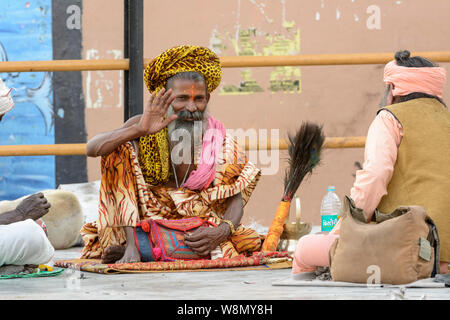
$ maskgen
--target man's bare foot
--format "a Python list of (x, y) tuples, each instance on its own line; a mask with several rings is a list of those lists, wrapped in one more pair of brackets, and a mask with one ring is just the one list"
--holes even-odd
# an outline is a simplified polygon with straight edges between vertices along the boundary
[(115, 262), (118, 263), (124, 263), (139, 262), (141, 261), (139, 252), (136, 247), (135, 245), (127, 245), (125, 252), (122, 258), (118, 261)]
[(4, 265), (0, 267), (0, 275), (23, 274), (26, 274), (35, 273), (38, 266), (39, 265)]
[(117, 245), (111, 245), (113, 246), (108, 246), (103, 252), (101, 259), (102, 259), (102, 263), (106, 264), (115, 263), (115, 262), (123, 257), (125, 252), (125, 246)]

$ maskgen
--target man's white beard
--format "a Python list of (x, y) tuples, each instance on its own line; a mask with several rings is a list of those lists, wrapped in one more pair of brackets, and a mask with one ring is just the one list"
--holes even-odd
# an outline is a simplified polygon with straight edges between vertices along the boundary
[[(209, 114), (207, 110), (203, 111), (203, 119), (201, 120), (191, 122), (177, 119), (171, 122), (168, 126), (168, 135), (171, 157), (172, 162), (176, 165), (183, 163), (185, 164), (194, 163), (199, 163), (202, 147), (202, 139), (208, 127), (208, 122)], [(167, 118), (174, 114), (175, 114), (172, 105), (170, 105), (166, 114)]]

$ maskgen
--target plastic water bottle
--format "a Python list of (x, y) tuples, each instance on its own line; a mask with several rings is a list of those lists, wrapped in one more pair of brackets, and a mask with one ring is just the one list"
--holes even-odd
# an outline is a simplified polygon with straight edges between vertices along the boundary
[(321, 231), (331, 231), (336, 224), (340, 215), (341, 209), (341, 202), (338, 196), (335, 192), (336, 190), (334, 186), (328, 186), (326, 195), (323, 198), (321, 205)]

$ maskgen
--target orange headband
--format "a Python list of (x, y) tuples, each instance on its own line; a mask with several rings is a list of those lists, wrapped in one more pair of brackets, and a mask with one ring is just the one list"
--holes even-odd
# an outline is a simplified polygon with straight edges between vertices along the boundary
[(415, 92), (420, 92), (436, 96), (442, 99), (442, 94), (446, 79), (446, 70), (441, 67), (408, 67), (398, 66), (394, 60), (386, 64), (384, 71), (384, 77), (383, 81), (387, 84), (394, 84), (393, 92), (393, 96), (403, 96)]

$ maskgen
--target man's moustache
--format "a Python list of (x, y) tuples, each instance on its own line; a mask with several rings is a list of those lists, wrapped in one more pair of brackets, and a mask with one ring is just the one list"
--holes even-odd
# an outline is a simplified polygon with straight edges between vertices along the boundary
[(203, 113), (197, 110), (198, 111), (191, 112), (187, 110), (181, 110), (177, 115), (177, 121), (184, 121), (191, 120), (198, 121), (203, 120)]

